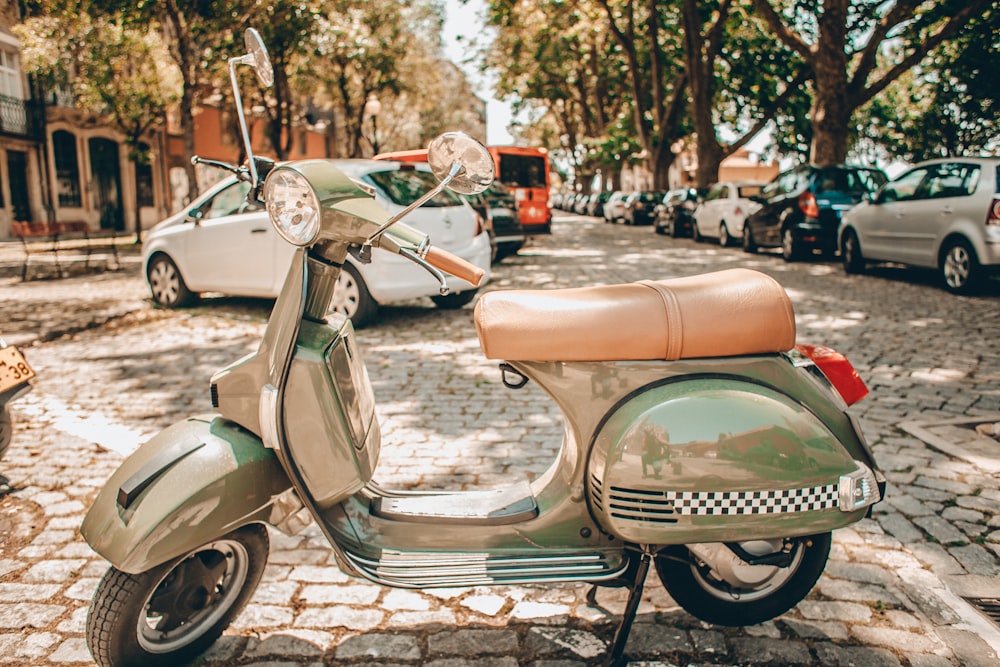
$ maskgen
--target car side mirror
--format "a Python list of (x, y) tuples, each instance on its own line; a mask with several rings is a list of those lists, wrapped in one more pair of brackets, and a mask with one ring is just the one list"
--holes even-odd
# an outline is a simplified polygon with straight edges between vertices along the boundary
[(187, 213), (187, 219), (197, 225), (201, 222), (204, 217), (204, 211), (200, 208), (191, 208)]

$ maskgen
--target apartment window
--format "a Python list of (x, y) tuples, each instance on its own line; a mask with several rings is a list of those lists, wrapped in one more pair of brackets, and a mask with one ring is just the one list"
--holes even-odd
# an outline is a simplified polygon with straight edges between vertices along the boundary
[(24, 98), (21, 80), (21, 75), (18, 58), (16, 53), (0, 48), (0, 95), (6, 96), (20, 100)]
[(60, 207), (78, 207), (82, 206), (76, 139), (72, 133), (64, 130), (58, 130), (53, 133), (52, 138), (56, 172), (58, 201)]

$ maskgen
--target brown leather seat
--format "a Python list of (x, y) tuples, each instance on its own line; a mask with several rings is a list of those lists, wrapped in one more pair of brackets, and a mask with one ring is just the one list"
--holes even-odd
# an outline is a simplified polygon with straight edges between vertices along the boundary
[(792, 305), (782, 286), (770, 276), (748, 269), (732, 269), (688, 277), (603, 286), (546, 290), (517, 290), (489, 292), (481, 296), (475, 308), (475, 320), (481, 346), (486, 358), (531, 361), (671, 360), (780, 352), (789, 350), (795, 345), (795, 323)]

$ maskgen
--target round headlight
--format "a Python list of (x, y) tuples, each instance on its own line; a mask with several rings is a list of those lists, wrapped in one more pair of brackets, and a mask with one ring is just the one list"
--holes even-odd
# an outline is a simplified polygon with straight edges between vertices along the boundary
[(269, 217), (277, 232), (290, 243), (299, 246), (305, 246), (316, 240), (320, 230), (320, 207), (317, 195), (307, 179), (295, 170), (284, 168), (276, 168), (268, 175), (263, 192)]

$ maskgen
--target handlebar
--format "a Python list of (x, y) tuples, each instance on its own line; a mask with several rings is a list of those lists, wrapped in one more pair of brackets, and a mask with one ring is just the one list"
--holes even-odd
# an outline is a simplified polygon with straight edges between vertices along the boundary
[(423, 258), (435, 268), (464, 280), (476, 287), (480, 285), (485, 275), (484, 270), (460, 257), (448, 251), (430, 246)]

